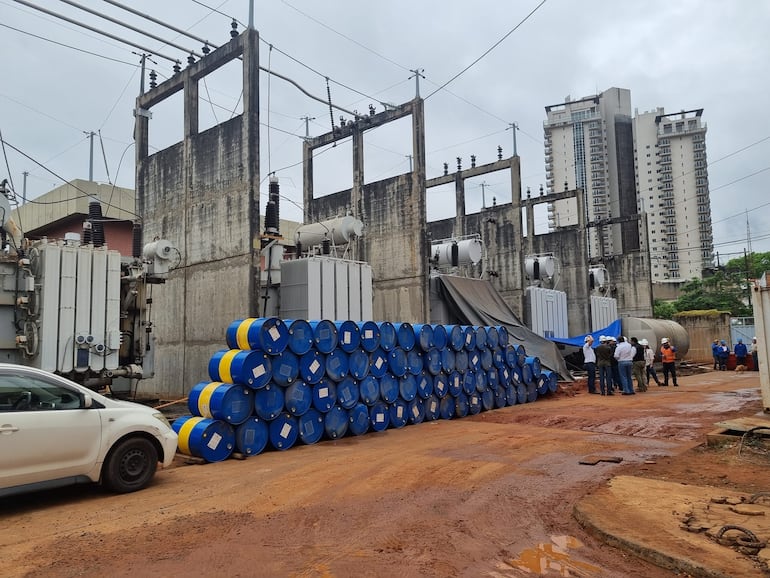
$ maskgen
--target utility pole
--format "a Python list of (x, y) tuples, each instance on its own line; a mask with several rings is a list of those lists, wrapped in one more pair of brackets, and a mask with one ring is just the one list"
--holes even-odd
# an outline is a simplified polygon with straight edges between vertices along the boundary
[(22, 204), (26, 203), (27, 181), (27, 177), (29, 176), (29, 172), (27, 171), (23, 171), (23, 179), (22, 200)]
[(409, 171), (410, 173), (413, 172), (412, 158), (413, 158), (411, 154), (406, 154), (408, 155), (404, 155), (408, 158), (409, 162)]
[(746, 208), (746, 216), (747, 238), (747, 242), (749, 255), (753, 253), (752, 249), (751, 238), (751, 232), (749, 218), (748, 211)]
[(485, 189), (488, 185), (489, 186), (486, 182), (482, 182), (480, 185), (482, 192), (482, 208), (486, 208), (485, 201)]
[(315, 120), (315, 117), (304, 116), (300, 118), (301, 120), (305, 121), (305, 137), (304, 137), (306, 140), (310, 138), (309, 131), (309, 123), (311, 120)]
[(512, 130), (513, 142), (513, 155), (514, 157), (518, 156), (517, 149), (517, 142), (516, 131), (518, 130), (518, 126), (517, 123), (513, 122), (508, 124), (508, 128)]
[(92, 131), (84, 131), (84, 134), (86, 134), (90, 140), (90, 151), (89, 174), (89, 181), (93, 181), (93, 153), (94, 139), (95, 133)]
[[(418, 69), (410, 69), (410, 72), (414, 73), (414, 77), (416, 81), (416, 94), (415, 98), (420, 98), (419, 81), (420, 77), (425, 78), (421, 73), (424, 72), (424, 69), (416, 68)], [(412, 79), (411, 75), (409, 78)]]
[(254, 0), (250, 0), (249, 5), (249, 23), (248, 28), (251, 30), (255, 29), (254, 28)]

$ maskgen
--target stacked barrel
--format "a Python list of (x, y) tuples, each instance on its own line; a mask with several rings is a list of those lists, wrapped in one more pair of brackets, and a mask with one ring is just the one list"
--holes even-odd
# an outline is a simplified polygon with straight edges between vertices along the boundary
[(334, 439), (439, 419), (457, 418), (511, 405), (534, 401), (539, 396), (556, 390), (557, 374), (542, 369), (539, 358), (527, 355), (522, 344), (512, 344), (504, 326), (466, 326), (376, 322), (283, 320), (273, 317), (236, 320), (226, 330), (227, 349), (216, 352), (208, 363), (209, 380), (194, 385), (187, 402), (192, 415), (179, 418), (172, 424), (179, 437), (180, 452), (218, 462), (237, 452), (246, 456), (259, 454), (268, 447), (284, 451), (298, 443), (311, 444), (325, 438)]

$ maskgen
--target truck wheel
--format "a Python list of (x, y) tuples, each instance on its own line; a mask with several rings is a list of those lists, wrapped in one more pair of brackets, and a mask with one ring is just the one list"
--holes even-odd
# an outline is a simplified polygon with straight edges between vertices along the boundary
[(153, 477), (157, 468), (158, 454), (154, 445), (147, 439), (141, 437), (127, 438), (120, 442), (111, 450), (103, 467), (103, 484), (114, 492), (125, 493), (136, 491), (145, 487)]

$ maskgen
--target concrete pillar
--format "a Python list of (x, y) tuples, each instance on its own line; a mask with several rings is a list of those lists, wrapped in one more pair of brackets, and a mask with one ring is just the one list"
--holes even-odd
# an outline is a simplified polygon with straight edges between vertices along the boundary
[(313, 149), (306, 139), (303, 144), (303, 203), (304, 207), (303, 214), (304, 222), (307, 223), (311, 222), (311, 203), (313, 196)]
[(767, 363), (770, 358), (770, 333), (768, 329), (770, 325), (770, 287), (768, 287), (768, 274), (766, 271), (760, 279), (754, 281), (752, 295), (752, 302), (754, 310), (755, 328), (758, 345), (758, 351), (760, 386), (764, 413), (770, 412), (770, 368)]
[(356, 218), (362, 219), (361, 210), (362, 204), (361, 202), (365, 177), (364, 172), (364, 144), (363, 131), (356, 126), (352, 133), (352, 147), (353, 179), (350, 202), (350, 208)]
[(466, 212), (465, 209), (465, 197), (464, 182), (461, 171), (459, 169), (455, 174), (455, 189), (456, 211), (454, 234), (457, 237), (463, 236), (466, 230), (465, 219)]

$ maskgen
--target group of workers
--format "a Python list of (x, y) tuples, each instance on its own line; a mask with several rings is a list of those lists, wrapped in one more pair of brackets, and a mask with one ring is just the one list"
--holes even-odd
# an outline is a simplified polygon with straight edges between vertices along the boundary
[[(613, 395), (618, 390), (623, 395), (633, 395), (637, 392), (646, 392), (651, 378), (659, 386), (668, 386), (670, 378), (674, 386), (678, 386), (675, 365), (676, 349), (668, 337), (662, 338), (659, 353), (663, 366), (663, 383), (658, 377), (654, 364), (656, 356), (647, 339), (637, 340), (636, 336), (628, 340), (623, 336), (599, 336), (599, 346), (594, 347), (594, 338), (590, 334), (585, 337), (583, 349), (584, 367), (588, 374), (588, 390), (590, 394)], [(599, 390), (596, 389), (596, 375), (598, 371)], [(637, 383), (636, 392), (633, 385), (634, 378)]]
[[(748, 355), (751, 354), (753, 363), (753, 370), (758, 372), (758, 349), (757, 338), (753, 336), (750, 348), (744, 343), (742, 338), (738, 338), (734, 350), (736, 361), (736, 367), (743, 366), (745, 370)], [(712, 352), (714, 364), (713, 369), (723, 371), (727, 369), (727, 363), (730, 353), (730, 349), (725, 340), (714, 339), (712, 346)]]

